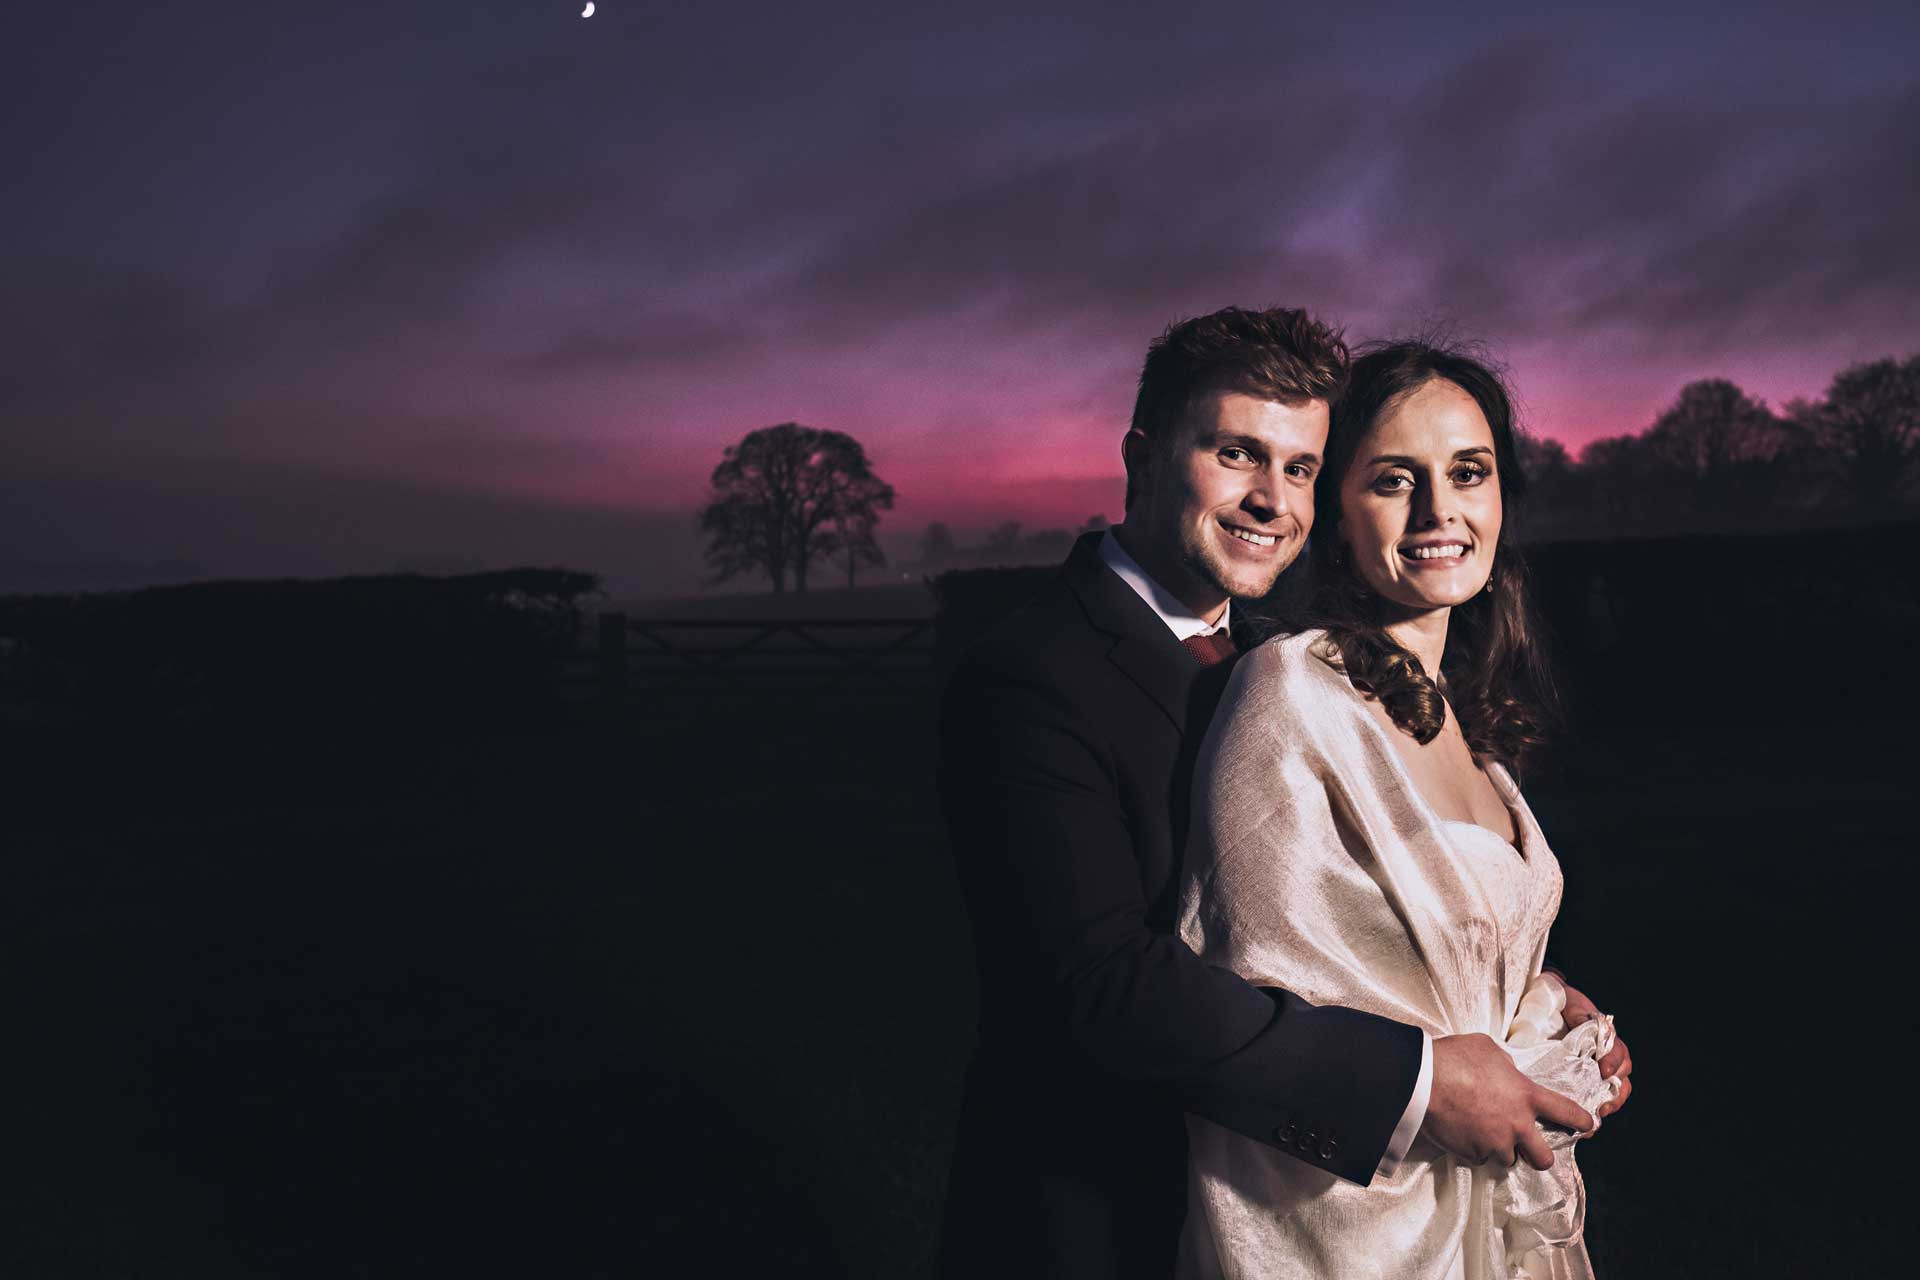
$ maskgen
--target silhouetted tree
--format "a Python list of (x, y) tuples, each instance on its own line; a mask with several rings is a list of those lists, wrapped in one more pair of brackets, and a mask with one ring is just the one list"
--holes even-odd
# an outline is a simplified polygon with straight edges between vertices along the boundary
[(1565, 447), (1556, 440), (1523, 432), (1516, 435), (1520, 466), (1531, 482), (1543, 481), (1550, 476), (1571, 469), (1573, 461)]
[(1071, 548), (1075, 535), (1066, 529), (1045, 529), (1029, 534), (1025, 539), (1025, 549), (1028, 556), (1033, 559), (1049, 561), (1064, 558)]
[(1726, 379), (1705, 379), (1685, 385), (1675, 403), (1662, 413), (1643, 438), (1654, 459), (1690, 483), (1691, 494), (1675, 493), (1675, 498), (1693, 497), (1695, 506), (1707, 512), (1724, 513), (1757, 506), (1767, 498), (1768, 466), (1781, 451), (1785, 440), (1781, 425), (1765, 405)]
[(1022, 558), (1023, 542), (1020, 521), (1006, 521), (988, 532), (983, 550), (990, 556), (1003, 560)]
[(1574, 462), (1563, 445), (1557, 441), (1521, 432), (1516, 437), (1521, 471), (1527, 477), (1529, 494), (1526, 505), (1526, 527), (1530, 530), (1561, 530), (1576, 523), (1585, 499)]
[(1614, 532), (1646, 525), (1649, 512), (1660, 510), (1661, 468), (1642, 436), (1624, 435), (1590, 441), (1581, 451), (1577, 472), (1580, 506), (1603, 531)]
[(844, 558), (849, 590), (855, 586), (857, 567), (863, 564), (875, 566), (884, 565), (885, 557), (873, 535), (880, 511), (891, 508), (895, 499), (893, 489), (869, 474), (861, 477), (846, 476), (836, 497), (829, 551)]
[(1791, 419), (1806, 428), (1814, 459), (1839, 480), (1841, 501), (1871, 507), (1885, 505), (1900, 498), (1920, 456), (1920, 354), (1901, 361), (1890, 358), (1854, 365), (1835, 375), (1823, 401), (1796, 407)]
[(893, 490), (874, 476), (861, 444), (844, 433), (785, 423), (750, 432), (739, 444), (729, 447), (711, 476), (712, 498), (698, 516), (708, 539), (706, 555), (716, 583), (746, 572), (766, 572), (776, 592), (784, 592), (790, 572), (797, 590), (804, 592), (811, 563), (845, 545), (857, 548), (863, 535), (869, 543), (881, 510), (892, 507)]
[(951, 531), (945, 523), (936, 521), (930, 523), (918, 543), (922, 562), (930, 566), (941, 565), (951, 560), (955, 553), (956, 547)]
[(766, 572), (776, 592), (784, 592), (789, 560), (779, 515), (755, 495), (736, 493), (716, 497), (699, 512), (700, 525), (709, 540), (705, 555), (712, 572), (710, 582), (724, 581), (745, 572)]

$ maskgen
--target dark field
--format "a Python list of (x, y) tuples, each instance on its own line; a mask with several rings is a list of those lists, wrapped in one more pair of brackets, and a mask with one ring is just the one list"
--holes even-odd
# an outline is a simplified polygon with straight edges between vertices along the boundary
[[(923, 695), (650, 706), (510, 733), (415, 736), (375, 722), (352, 742), (151, 737), (12, 739), (4, 873), (9, 1100), (0, 1272), (7, 1277), (796, 1274), (887, 1277), (926, 1274), (971, 1018), (968, 942), (932, 801), (930, 700)], [(1575, 712), (1580, 731), (1528, 787), (1569, 880), (1558, 945), (1577, 982), (1617, 1015), (1636, 1058), (1636, 1097), (1581, 1153), (1591, 1192), (1589, 1239), (1603, 1278), (1887, 1275), (1905, 1226), (1888, 1138), (1912, 1104), (1900, 1054), (1910, 940), (1913, 718), (1851, 697), (1795, 696), (1805, 669), (1782, 666), (1750, 699), (1677, 700), (1671, 684), (1607, 686)]]

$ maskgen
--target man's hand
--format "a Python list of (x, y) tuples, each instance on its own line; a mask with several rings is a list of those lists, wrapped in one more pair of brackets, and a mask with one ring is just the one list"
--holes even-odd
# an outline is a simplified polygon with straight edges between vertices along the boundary
[(1581, 1133), (1591, 1130), (1597, 1122), (1574, 1101), (1534, 1083), (1520, 1072), (1504, 1049), (1483, 1033), (1436, 1038), (1433, 1042), (1433, 1075), (1431, 1097), (1420, 1134), (1463, 1161), (1478, 1164), (1490, 1160), (1509, 1168), (1520, 1158), (1542, 1171), (1554, 1165), (1554, 1154), (1535, 1124), (1537, 1118)]
[[(1601, 1060), (1600, 1066), (1603, 1076), (1618, 1076), (1621, 1086), (1620, 1091), (1612, 1101), (1602, 1104), (1595, 1114), (1603, 1118), (1619, 1110), (1632, 1092), (1632, 1060), (1625, 1041), (1617, 1038), (1612, 1048)], [(1567, 999), (1561, 1015), (1568, 1030), (1598, 1016), (1599, 1011), (1592, 1001), (1561, 978)]]

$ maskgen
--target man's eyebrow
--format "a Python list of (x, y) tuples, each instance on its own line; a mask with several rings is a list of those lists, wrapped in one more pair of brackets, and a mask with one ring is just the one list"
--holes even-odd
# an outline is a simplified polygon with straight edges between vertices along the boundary
[[(1216, 447), (1241, 447), (1250, 452), (1266, 455), (1271, 452), (1266, 442), (1256, 436), (1223, 430), (1213, 437), (1211, 444)], [(1320, 454), (1309, 449), (1289, 455), (1288, 461), (1298, 463), (1304, 462), (1317, 466), (1323, 461)]]

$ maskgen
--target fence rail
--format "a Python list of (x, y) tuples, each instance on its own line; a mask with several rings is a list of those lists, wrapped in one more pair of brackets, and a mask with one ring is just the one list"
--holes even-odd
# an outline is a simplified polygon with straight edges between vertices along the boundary
[(621, 705), (636, 695), (778, 692), (910, 692), (927, 689), (934, 670), (935, 634), (933, 618), (921, 617), (850, 619), (797, 618), (785, 619), (636, 618), (618, 612), (599, 615), (593, 648), (563, 674), (564, 689), (576, 700), (594, 698), (610, 705)]

